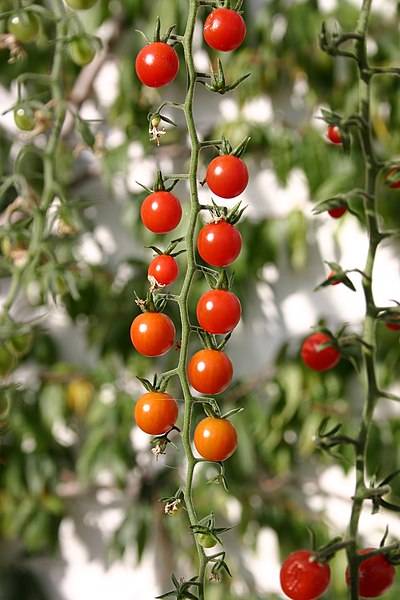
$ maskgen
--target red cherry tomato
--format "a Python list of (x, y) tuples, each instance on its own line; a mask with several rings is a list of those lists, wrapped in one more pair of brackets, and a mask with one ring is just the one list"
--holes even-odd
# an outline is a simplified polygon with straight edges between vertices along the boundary
[(205, 331), (211, 334), (226, 334), (233, 330), (239, 322), (241, 315), (241, 304), (237, 297), (231, 292), (224, 290), (210, 290), (201, 296), (197, 304), (196, 313), (199, 324)]
[(158, 284), (162, 286), (167, 286), (173, 283), (177, 279), (178, 273), (178, 265), (174, 257), (170, 255), (162, 254), (155, 257), (151, 262), (148, 268), (148, 276), (154, 277)]
[(335, 208), (328, 210), (328, 214), (332, 217), (336, 219), (341, 217), (346, 213), (347, 209), (346, 207), (339, 207)]
[(327, 137), (330, 142), (336, 145), (342, 144), (342, 138), (341, 138), (339, 129), (337, 126), (329, 125), (327, 129)]
[(245, 164), (240, 158), (228, 154), (224, 154), (213, 159), (208, 166), (206, 173), (206, 180), (211, 192), (222, 198), (232, 198), (241, 194), (247, 186), (249, 177), (247, 168)]
[(225, 8), (217, 8), (209, 14), (205, 22), (203, 32), (206, 43), (215, 50), (226, 52), (234, 50), (240, 46), (243, 41), (246, 34), (246, 26), (244, 20), (238, 12)]
[(237, 446), (237, 433), (235, 427), (227, 419), (210, 417), (207, 417), (199, 422), (194, 432), (194, 444), (198, 452), (205, 460), (218, 462), (223, 461), (230, 457), (234, 452)]
[(170, 318), (163, 313), (153, 312), (146, 312), (140, 314), (134, 318), (130, 328), (130, 335), (132, 343), (138, 352), (146, 356), (152, 357), (164, 355), (172, 346), (174, 342), (176, 333), (174, 324)]
[(330, 579), (330, 568), (328, 564), (318, 562), (313, 552), (306, 550), (298, 550), (289, 555), (283, 563), (280, 572), (280, 581), (283, 592), (293, 600), (315, 600), (323, 594), (329, 585)]
[(164, 191), (156, 191), (145, 198), (141, 207), (141, 218), (144, 225), (151, 231), (158, 234), (167, 233), (175, 229), (181, 220), (182, 212), (181, 204), (176, 196), (170, 192)]
[[(358, 574), (359, 578), (358, 583), (359, 595), (364, 598), (375, 598), (382, 595), (389, 590), (393, 583), (395, 576), (395, 567), (382, 555), (375, 555), (362, 561), (359, 567)], [(349, 569), (347, 566), (346, 573), (346, 583), (350, 588), (350, 576)], [(360, 555), (373, 551), (373, 548), (366, 548), (359, 551)]]
[(176, 421), (178, 416), (178, 406), (176, 401), (170, 394), (159, 392), (147, 392), (139, 398), (135, 406), (134, 415), (137, 426), (146, 433), (153, 435), (161, 435), (169, 431)]
[(231, 224), (224, 221), (208, 223), (200, 230), (197, 241), (197, 245), (198, 251), (202, 259), (207, 263), (214, 266), (224, 267), (232, 263), (237, 258), (240, 253), (242, 245), (242, 238), (240, 232)]
[(218, 394), (222, 392), (228, 387), (231, 382), (233, 374), (233, 369), (231, 361), (224, 352), (213, 349), (203, 349), (194, 354), (189, 362), (188, 369), (188, 376), (190, 384), (199, 392), (203, 394)]
[(334, 367), (340, 361), (340, 352), (332, 346), (328, 346), (322, 349), (319, 348), (324, 343), (329, 342), (330, 338), (325, 334), (317, 332), (307, 337), (303, 343), (301, 350), (301, 357), (305, 365), (316, 371), (325, 371)]
[(138, 78), (145, 86), (157, 88), (168, 84), (174, 80), (178, 72), (179, 66), (179, 58), (174, 48), (165, 42), (155, 42), (149, 44), (140, 50), (137, 56), (135, 65)]

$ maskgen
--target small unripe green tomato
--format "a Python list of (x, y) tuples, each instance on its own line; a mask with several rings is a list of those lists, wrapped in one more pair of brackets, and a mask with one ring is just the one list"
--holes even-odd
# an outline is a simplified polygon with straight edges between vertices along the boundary
[(96, 4), (97, 0), (65, 0), (66, 4), (71, 8), (79, 10), (86, 9), (88, 9), (92, 7)]
[(201, 533), (200, 535), (199, 533), (197, 538), (200, 545), (205, 548), (210, 548), (214, 547), (217, 543), (216, 541), (211, 534), (207, 533)]
[(34, 12), (26, 10), (20, 10), (12, 15), (8, 21), (7, 26), (8, 32), (14, 35), (17, 40), (22, 43), (26, 43), (33, 42), (38, 37), (40, 30), (40, 21), (38, 16)]
[(18, 105), (14, 110), (14, 120), (16, 125), (20, 130), (25, 131), (29, 131), (33, 130), (36, 124), (36, 121), (33, 110), (27, 105)]
[(12, 371), (16, 364), (16, 358), (8, 350), (5, 346), (0, 346), (0, 377), (6, 376)]
[(29, 333), (20, 333), (13, 336), (9, 339), (7, 343), (7, 347), (10, 351), (18, 357), (26, 355), (30, 350), (32, 346), (33, 337), (32, 333), (28, 332)]
[(90, 63), (93, 59), (96, 53), (96, 50), (93, 42), (88, 36), (82, 35), (73, 38), (69, 45), (69, 51), (71, 58), (76, 65), (83, 66)]

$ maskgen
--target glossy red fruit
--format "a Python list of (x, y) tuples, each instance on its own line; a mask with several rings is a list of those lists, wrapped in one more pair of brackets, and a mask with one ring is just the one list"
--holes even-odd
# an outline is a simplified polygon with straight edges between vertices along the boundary
[(136, 423), (141, 430), (151, 435), (161, 435), (169, 431), (176, 421), (178, 416), (178, 406), (176, 400), (169, 394), (162, 392), (149, 392), (142, 395), (138, 400), (135, 406), (134, 415)]
[(176, 333), (174, 324), (170, 318), (163, 313), (153, 312), (146, 312), (138, 315), (133, 321), (130, 328), (130, 335), (132, 343), (138, 352), (146, 356), (152, 357), (164, 355), (171, 347), (174, 343)]
[(238, 12), (225, 8), (217, 8), (209, 14), (205, 22), (203, 30), (204, 38), (207, 44), (215, 50), (226, 52), (234, 50), (240, 46), (244, 39), (246, 34), (246, 26), (244, 20)]
[(174, 48), (165, 42), (153, 42), (141, 49), (137, 56), (135, 64), (137, 76), (144, 85), (155, 88), (162, 87), (168, 84), (174, 80), (179, 70), (179, 58)]
[(236, 429), (227, 419), (211, 417), (207, 417), (199, 422), (194, 432), (194, 444), (198, 452), (205, 460), (218, 462), (223, 461), (230, 457), (234, 452), (237, 446), (238, 439)]
[(202, 259), (207, 263), (214, 266), (224, 267), (234, 262), (240, 253), (242, 246), (242, 238), (240, 232), (231, 224), (222, 220), (221, 221), (209, 223), (202, 227), (199, 233), (197, 241), (197, 249)]
[(328, 214), (332, 217), (335, 218), (339, 218), (343, 216), (346, 213), (347, 209), (346, 207), (338, 207), (336, 208), (335, 208), (328, 210)]
[(305, 365), (316, 371), (325, 371), (333, 368), (340, 361), (340, 353), (336, 348), (331, 345), (329, 345), (322, 349), (320, 346), (330, 341), (330, 337), (322, 333), (316, 332), (307, 337), (303, 343), (301, 350), (301, 358)]
[(221, 393), (228, 387), (231, 382), (233, 374), (233, 367), (230, 359), (224, 352), (213, 349), (203, 349), (194, 354), (190, 360), (188, 366), (188, 378), (191, 385), (200, 393), (213, 395)]
[(313, 552), (306, 550), (298, 550), (289, 555), (283, 563), (280, 572), (280, 581), (283, 592), (293, 600), (315, 600), (321, 596), (326, 590), (330, 581), (330, 568), (328, 564), (322, 563), (317, 560)]
[(208, 166), (206, 173), (206, 180), (211, 192), (222, 198), (228, 199), (238, 196), (244, 191), (247, 186), (249, 177), (247, 168), (243, 160), (233, 155), (225, 154), (213, 159)]
[(199, 324), (205, 331), (211, 334), (226, 334), (232, 331), (237, 325), (241, 316), (241, 305), (239, 299), (231, 292), (223, 290), (210, 290), (201, 296), (196, 307), (196, 313)]
[(327, 137), (330, 142), (336, 145), (342, 144), (342, 140), (339, 129), (338, 127), (333, 125), (329, 125), (327, 129)]
[[(358, 584), (359, 593), (362, 598), (375, 598), (381, 596), (391, 588), (395, 577), (395, 567), (381, 554), (364, 559), (361, 563), (358, 572), (359, 579)], [(346, 583), (350, 587), (350, 576), (349, 569), (347, 566), (346, 573)], [(373, 548), (365, 548), (358, 553), (361, 555), (373, 551)]]
[(170, 255), (165, 254), (161, 254), (156, 256), (151, 262), (148, 268), (148, 276), (154, 278), (160, 286), (167, 286), (173, 283), (177, 278), (179, 269), (175, 258)]
[(176, 196), (170, 192), (166, 191), (156, 191), (145, 198), (142, 204), (140, 213), (143, 224), (151, 231), (158, 234), (167, 233), (175, 229), (180, 222), (182, 214), (182, 208), (180, 202)]

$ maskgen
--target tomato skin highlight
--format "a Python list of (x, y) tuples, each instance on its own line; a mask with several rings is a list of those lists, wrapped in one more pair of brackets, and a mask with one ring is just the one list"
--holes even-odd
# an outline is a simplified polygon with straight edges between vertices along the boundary
[(154, 277), (158, 284), (163, 286), (167, 286), (173, 283), (177, 279), (179, 270), (178, 265), (174, 257), (170, 255), (162, 254), (155, 257), (151, 262), (148, 268), (148, 276)]
[(321, 350), (319, 350), (320, 345), (329, 342), (330, 338), (326, 335), (322, 333), (313, 333), (304, 340), (301, 350), (301, 357), (304, 364), (310, 368), (317, 371), (326, 371), (336, 366), (340, 359), (340, 352), (332, 346), (328, 346)]
[(174, 80), (179, 70), (179, 58), (174, 48), (165, 42), (153, 42), (141, 49), (136, 58), (135, 66), (137, 75), (140, 81), (146, 86), (156, 88), (165, 86)]
[(138, 427), (143, 431), (151, 435), (161, 435), (170, 430), (177, 420), (178, 414), (178, 406), (176, 401), (170, 394), (163, 392), (147, 392), (140, 397), (135, 405), (134, 412), (135, 421)]
[(210, 265), (222, 267), (226, 266), (234, 262), (239, 255), (242, 247), (242, 238), (240, 232), (231, 224), (225, 221), (220, 221), (207, 224), (200, 230), (197, 241), (197, 247), (199, 254), (204, 261)]
[(35, 41), (39, 34), (40, 30), (40, 20), (35, 12), (24, 10), (20, 10), (11, 16), (7, 23), (7, 28), (9, 32), (15, 36), (16, 40), (22, 43), (29, 43)]
[[(359, 575), (358, 586), (359, 593), (362, 598), (375, 598), (382, 595), (390, 589), (393, 583), (396, 574), (394, 566), (381, 554), (364, 559), (359, 566), (358, 575)], [(350, 575), (348, 566), (345, 574), (347, 586), (350, 587)], [(375, 548), (366, 548), (359, 551), (359, 555), (371, 552)]]
[(199, 422), (194, 432), (194, 444), (198, 452), (205, 460), (218, 462), (223, 461), (230, 457), (234, 452), (237, 446), (238, 439), (236, 429), (227, 419), (211, 417), (206, 417)]
[(203, 33), (206, 43), (212, 48), (219, 51), (228, 52), (236, 49), (240, 46), (244, 39), (246, 34), (246, 25), (241, 15), (237, 12), (233, 10), (225, 8), (217, 8), (208, 15), (203, 28)]
[(130, 329), (130, 336), (132, 343), (138, 352), (145, 356), (151, 357), (160, 356), (166, 353), (171, 348), (174, 343), (176, 332), (175, 327), (171, 319), (163, 313), (153, 312), (146, 312), (138, 315), (132, 322)]
[(299, 550), (292, 553), (286, 558), (281, 567), (280, 574), (280, 581), (283, 592), (293, 600), (315, 600), (323, 594), (329, 585), (330, 579), (330, 568), (328, 564), (321, 563), (317, 561), (313, 552), (306, 550)]
[(180, 222), (182, 215), (182, 208), (180, 202), (176, 196), (170, 192), (164, 191), (156, 191), (145, 198), (142, 204), (140, 213), (142, 221), (146, 228), (155, 233), (160, 234), (167, 233), (175, 229)]
[(16, 126), (22, 131), (29, 131), (33, 130), (36, 124), (36, 121), (33, 110), (28, 106), (24, 106), (20, 105), (14, 109), (13, 115)]
[(237, 325), (241, 316), (241, 305), (239, 299), (231, 292), (224, 290), (210, 290), (202, 295), (197, 304), (196, 311), (197, 318), (200, 325), (205, 331), (211, 334), (226, 334), (233, 330)]
[(233, 198), (241, 194), (246, 188), (248, 183), (249, 177), (247, 168), (244, 162), (240, 158), (227, 154), (215, 157), (209, 164), (206, 171), (206, 180), (210, 190), (219, 197), (227, 199)]
[(327, 137), (330, 142), (336, 145), (338, 145), (342, 144), (342, 140), (340, 134), (339, 128), (338, 127), (333, 125), (329, 125), (327, 131)]
[(211, 349), (203, 349), (194, 354), (189, 362), (188, 369), (188, 376), (190, 384), (200, 393), (213, 395), (221, 393), (230, 385), (233, 374), (233, 367), (230, 358), (222, 351)]

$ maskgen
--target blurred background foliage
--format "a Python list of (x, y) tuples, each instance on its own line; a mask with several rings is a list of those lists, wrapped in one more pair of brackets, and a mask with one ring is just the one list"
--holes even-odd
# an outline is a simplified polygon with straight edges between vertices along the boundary
[[(185, 535), (185, 516), (164, 517), (160, 497), (172, 496), (181, 483), (182, 454), (168, 450), (167, 458), (154, 465), (148, 446), (133, 428), (133, 403), (142, 388), (134, 376), (147, 376), (174, 366), (175, 353), (154, 361), (134, 353), (127, 331), (135, 311), (134, 294), (145, 296), (150, 244), (167, 245), (168, 240), (143, 231), (138, 208), (145, 195), (134, 183), (141, 161), (169, 165), (170, 171), (183, 172), (189, 155), (183, 122), (168, 130), (159, 149), (149, 142), (147, 116), (164, 98), (183, 98), (185, 77), (182, 59), (177, 85), (159, 92), (142, 88), (134, 75), (134, 58), (143, 44), (135, 28), (150, 34), (157, 14), (164, 27), (176, 22), (176, 32), (184, 32), (187, 1), (100, 0), (93, 9), (77, 14), (87, 32), (107, 38), (107, 53), (100, 66), (112, 65), (117, 73), (117, 90), (110, 104), (103, 103), (95, 74), (65, 58), (65, 94), (82, 118), (65, 130), (58, 151), (57, 180), (69, 202), (54, 205), (37, 265), (24, 276), (23, 293), (0, 330), (0, 445), (0, 537), (17, 548), (13, 566), (0, 572), (0, 599), (22, 600), (23, 578), (14, 565), (33, 554), (57, 553), (59, 526), (76, 498), (89, 497), (94, 503), (100, 490), (108, 489), (124, 513), (110, 544), (108, 560), (115, 560), (134, 546), (138, 562), (157, 532), (169, 557), (158, 576), (163, 590), (169, 589), (169, 562), (186, 564), (193, 552), (190, 534)], [(233, 579), (209, 588), (209, 600), (259, 599), (256, 582), (241, 562), (241, 553), (256, 548), (259, 531), (269, 527), (277, 533), (281, 555), (309, 544), (308, 526), (312, 526), (322, 544), (332, 535), (332, 526), (322, 514), (310, 507), (306, 482), (318, 483), (318, 475), (336, 461), (346, 473), (351, 466), (352, 452), (343, 448), (338, 459), (316, 451), (312, 438), (324, 416), (343, 423), (343, 432), (353, 432), (362, 406), (362, 393), (351, 366), (344, 362), (323, 377), (304, 368), (298, 358), (300, 339), (282, 339), (278, 353), (255, 373), (241, 373), (221, 400), (225, 411), (239, 405), (246, 409), (235, 421), (240, 440), (236, 453), (225, 465), (230, 494), (206, 481), (217, 473), (213, 467), (201, 470), (195, 484), (199, 516), (214, 511), (218, 524), (238, 524), (226, 537)], [(233, 118), (198, 121), (202, 137), (215, 140), (223, 133), (235, 146), (245, 135), (251, 138), (246, 157), (254, 173), (269, 168), (284, 188), (294, 169), (302, 170), (312, 202), (363, 185), (362, 157), (355, 136), (350, 158), (323, 140), (323, 125), (317, 118), (320, 105), (345, 115), (357, 109), (357, 83), (352, 65), (342, 59), (333, 61), (319, 50), (317, 41), (322, 19), (351, 30), (358, 16), (358, 4), (340, 0), (334, 11), (323, 14), (318, 1), (292, 2), (273, 0), (266, 2), (245, 2), (244, 11), (248, 34), (242, 48), (222, 58), (228, 82), (250, 71), (251, 77), (231, 95), (238, 104)], [(242, 300), (245, 321), (251, 322), (250, 288), (254, 292), (266, 265), (282, 269), (282, 247), (286, 257), (284, 277), (307, 274), (314, 217), (295, 205), (291, 213), (245, 216), (239, 226), (245, 245), (235, 267), (235, 291)], [(400, 119), (397, 78), (382, 77), (375, 80), (372, 108), (372, 128), (379, 156), (386, 161), (398, 155), (400, 144)], [(43, 165), (34, 148), (41, 144), (4, 124), (5, 114), (0, 120), (0, 175), (3, 182), (16, 166), (39, 197), (43, 186)], [(23, 262), (31, 232), (32, 217), (5, 218), (18, 193), (12, 185), (1, 196), (0, 262), (1, 290), (5, 294), (11, 272)], [(0, 49), (0, 86), (15, 93), (16, 78), (23, 73), (48, 73), (52, 63), (54, 23), (44, 18), (39, 41), (26, 45), (26, 59), (10, 64), (8, 49)], [(373, 429), (369, 464), (370, 472), (384, 475), (399, 466), (399, 420), (384, 418)], [(393, 65), (398, 57), (398, 25), (382, 11), (373, 12), (370, 31), (372, 60), (379, 65)], [(378, 325), (378, 367), (381, 380), (389, 387), (399, 371), (398, 336)], [(383, 186), (378, 188), (380, 216), (387, 227), (400, 227), (397, 194)], [(79, 335), (76, 363), (71, 343), (53, 326), (56, 314), (62, 314), (64, 326)], [(99, 236), (99, 223), (104, 229), (111, 211), (117, 247), (109, 251)], [(88, 136), (88, 130), (106, 144), (95, 158), (90, 151), (75, 152)], [(31, 81), (25, 86), (25, 95), (44, 103), (50, 100), (45, 89)], [(342, 571), (338, 568), (327, 598), (345, 598)], [(83, 249), (89, 241), (101, 255), (98, 261), (86, 259)], [(195, 279), (190, 309), (191, 313), (205, 282)], [(194, 45), (199, 59), (211, 51), (201, 46), (201, 34)], [(30, 598), (44, 598), (44, 592), (30, 584)], [(201, 175), (213, 152), (202, 153)], [(13, 10), (13, 1), (0, 1), (1, 11)], [(397, 585), (386, 598), (397, 598), (400, 589)], [(259, 99), (269, 100), (270, 116)], [(169, 305), (167, 312), (177, 320), (175, 308)], [(5, 19), (0, 19), (0, 34), (5, 32)], [(183, 198), (186, 192), (181, 184), (176, 188)]]

